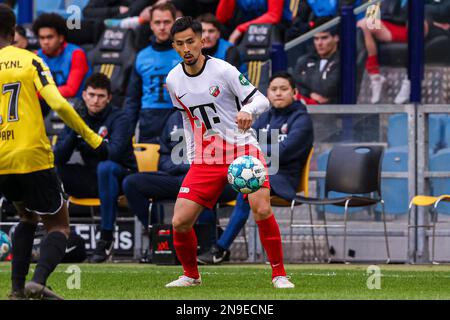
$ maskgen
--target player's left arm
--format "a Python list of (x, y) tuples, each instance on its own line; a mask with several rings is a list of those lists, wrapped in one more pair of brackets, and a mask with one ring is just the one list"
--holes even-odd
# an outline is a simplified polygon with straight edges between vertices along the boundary
[(238, 128), (245, 131), (251, 127), (253, 119), (253, 117), (261, 114), (269, 109), (270, 105), (269, 100), (252, 85), (236, 68), (230, 65), (225, 72), (225, 78), (230, 89), (237, 98), (242, 106), (236, 117), (236, 123), (238, 124)]
[(39, 57), (34, 57), (32, 62), (34, 69), (33, 80), (36, 90), (40, 95), (54, 111), (56, 111), (60, 118), (71, 128), (83, 137), (83, 138), (92, 148), (96, 149), (102, 145), (103, 139), (89, 128), (70, 104), (62, 97), (55, 84), (50, 71), (48, 68)]
[(125, 112), (121, 112), (121, 113), (113, 122), (111, 128), (111, 134), (108, 143), (106, 144), (107, 150), (104, 155), (105, 159), (111, 160), (119, 163), (132, 140), (133, 133), (131, 129), (131, 125), (127, 117)]
[(82, 49), (74, 50), (72, 57), (71, 68), (67, 81), (64, 85), (59, 86), (58, 89), (62, 96), (66, 98), (70, 98), (75, 96), (79, 90), (82, 84), (84, 78), (89, 69), (88, 61), (87, 60), (86, 55)]

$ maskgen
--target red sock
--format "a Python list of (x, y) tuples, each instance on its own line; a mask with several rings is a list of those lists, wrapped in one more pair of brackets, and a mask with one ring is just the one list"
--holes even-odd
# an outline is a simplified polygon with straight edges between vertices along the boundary
[(191, 278), (198, 279), (200, 276), (198, 271), (197, 260), (197, 238), (194, 229), (191, 229), (190, 231), (182, 233), (173, 230), (173, 241), (177, 256), (183, 267), (184, 275)]
[(371, 75), (374, 74), (380, 74), (378, 58), (377, 59), (377, 55), (372, 55), (374, 56), (368, 56), (365, 67), (366, 67), (367, 72)]
[(281, 237), (279, 227), (274, 215), (272, 214), (269, 218), (256, 222), (258, 226), (259, 230), (259, 234), (261, 242), (267, 254), (270, 263), (272, 268), (272, 278), (279, 276), (286, 276), (283, 261), (283, 254), (282, 250)]

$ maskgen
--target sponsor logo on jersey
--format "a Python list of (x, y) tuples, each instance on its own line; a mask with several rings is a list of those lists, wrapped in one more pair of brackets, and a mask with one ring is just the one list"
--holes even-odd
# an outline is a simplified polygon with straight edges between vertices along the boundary
[(101, 126), (98, 132), (98, 135), (102, 137), (103, 138), (105, 138), (108, 134), (108, 130), (106, 126)]
[(240, 73), (239, 80), (241, 84), (241, 85), (246, 86), (250, 84), (250, 83), (245, 77), (242, 73), (241, 75)]
[(213, 97), (217, 97), (220, 93), (220, 91), (219, 86), (213, 86), (209, 88), (209, 92)]
[(47, 77), (52, 78), (52, 75), (50, 71), (42, 71), (41, 74), (42, 76), (46, 76)]
[(285, 124), (283, 124), (280, 130), (282, 134), (287, 134), (288, 132), (288, 126), (286, 122)]
[(190, 191), (190, 189), (186, 187), (181, 187), (179, 193), (189, 193)]

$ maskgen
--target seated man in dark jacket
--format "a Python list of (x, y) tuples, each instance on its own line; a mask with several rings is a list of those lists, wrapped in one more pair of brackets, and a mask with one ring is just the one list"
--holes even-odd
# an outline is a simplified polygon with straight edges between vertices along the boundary
[[(271, 133), (267, 133), (268, 141), (258, 141), (265, 154), (274, 157), (273, 150), (279, 147), (278, 159), (279, 167), (278, 172), (270, 177), (271, 193), (290, 201), (295, 197), (297, 188), (301, 177), (301, 173), (313, 144), (313, 128), (311, 118), (303, 104), (294, 100), (297, 93), (294, 81), (291, 75), (287, 73), (280, 73), (272, 76), (269, 82), (268, 95), (272, 108), (260, 116), (252, 126), (260, 139), (260, 132), (272, 130), (278, 130), (278, 141), (270, 141)], [(232, 216), (224, 232), (210, 251), (198, 256), (197, 261), (202, 264), (216, 264), (222, 262), (235, 238), (244, 226), (249, 216), (250, 206), (243, 196), (239, 194)]]
[[(160, 140), (160, 156), (158, 166), (158, 171), (132, 174), (124, 179), (123, 184), (123, 189), (127, 198), (131, 211), (137, 216), (141, 223), (145, 226), (156, 223), (162, 223), (161, 218), (157, 217), (157, 211), (155, 206), (152, 206), (151, 218), (149, 222), (149, 211), (150, 199), (157, 200), (175, 200), (185, 176), (188, 171), (190, 166), (186, 160), (184, 152), (187, 149), (184, 147), (185, 141), (183, 131), (183, 124), (182, 117), (180, 112), (175, 112), (169, 118), (164, 127)], [(210, 224), (211, 228), (212, 237), (215, 243), (216, 218), (213, 211), (209, 209), (205, 209), (199, 218), (198, 223)], [(218, 201), (222, 202), (234, 201), (236, 193), (229, 184)], [(147, 262), (151, 257), (145, 253), (141, 262)], [(144, 238), (144, 247), (148, 247), (148, 238)]]
[[(319, 32), (314, 35), (314, 42), (315, 52), (305, 57), (306, 58), (297, 64), (294, 76), (300, 92), (299, 98), (307, 104), (339, 104), (340, 56), (338, 48), (339, 38), (336, 27), (323, 32)], [(328, 18), (324, 18), (317, 22), (319, 26), (329, 20)]]
[[(77, 111), (90, 128), (104, 138), (107, 143), (107, 147), (104, 153), (99, 155), (88, 145), (71, 129), (67, 127), (61, 132), (55, 147), (55, 162), (66, 192), (71, 196), (83, 198), (101, 198), (101, 234), (100, 239), (97, 243), (96, 250), (91, 258), (91, 262), (104, 262), (110, 255), (114, 243), (113, 234), (121, 182), (125, 176), (137, 170), (137, 165), (132, 144), (131, 132), (129, 122), (124, 112), (115, 106), (110, 105), (111, 95), (111, 84), (109, 79), (101, 73), (97, 73), (88, 78), (83, 95), (83, 101), (75, 107)], [(75, 150), (80, 153), (83, 164), (68, 164)]]
[(137, 15), (147, 6), (156, 1), (154, 0), (90, 0), (89, 2), (83, 10), (84, 18), (93, 19), (102, 19), (102, 20), (110, 18), (123, 18)]

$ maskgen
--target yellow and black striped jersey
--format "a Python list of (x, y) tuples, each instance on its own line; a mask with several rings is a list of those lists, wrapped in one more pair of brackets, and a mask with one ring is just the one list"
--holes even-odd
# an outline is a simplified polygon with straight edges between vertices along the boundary
[(33, 53), (10, 46), (0, 49), (0, 175), (7, 174), (22, 174), (52, 168), (54, 164), (54, 158), (50, 143), (46, 134), (38, 93), (42, 96), (52, 109), (56, 111), (63, 121), (82, 136), (92, 148), (96, 148), (102, 143), (102, 138), (94, 133), (83, 121), (71, 106), (60, 94), (55, 84), (49, 69), (41, 59)]

